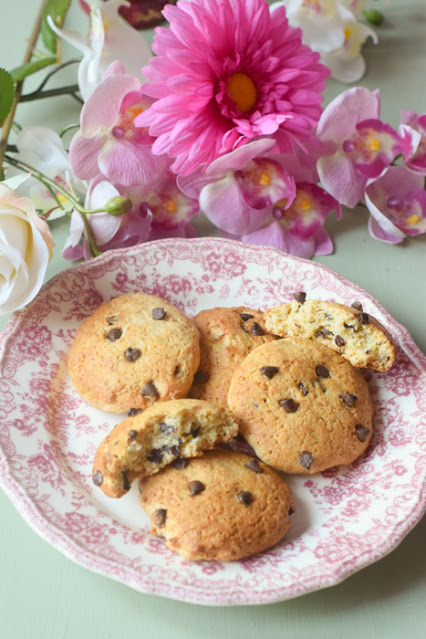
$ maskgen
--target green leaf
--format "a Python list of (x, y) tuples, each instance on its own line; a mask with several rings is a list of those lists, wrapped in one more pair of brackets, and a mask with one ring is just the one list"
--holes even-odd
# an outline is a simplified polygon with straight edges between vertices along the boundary
[(64, 22), (65, 17), (70, 5), (71, 0), (48, 0), (45, 8), (43, 14), (41, 30), (42, 39), (45, 46), (50, 52), (56, 54), (57, 52), (57, 41), (58, 37), (50, 27), (47, 21), (47, 17), (50, 15), (55, 25), (61, 28)]
[(0, 67), (0, 126), (7, 116), (12, 106), (13, 101), (14, 97), (14, 84), (12, 76), (4, 69)]
[(36, 60), (35, 60), (15, 68), (9, 72), (14, 82), (18, 82), (22, 80), (26, 77), (52, 64), (55, 64), (57, 61), (56, 57), (48, 57)]

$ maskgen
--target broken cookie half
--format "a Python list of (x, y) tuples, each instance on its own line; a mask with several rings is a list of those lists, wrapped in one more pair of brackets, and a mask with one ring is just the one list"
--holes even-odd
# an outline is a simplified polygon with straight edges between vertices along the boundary
[(395, 359), (395, 348), (385, 328), (373, 317), (364, 311), (360, 303), (355, 301), (352, 307), (337, 303), (317, 300), (306, 300), (304, 294), (296, 293), (294, 301), (277, 306), (265, 312), (264, 317), (264, 323), (267, 331), (280, 337), (303, 337), (317, 342), (329, 347), (340, 354), (356, 367), (367, 368), (381, 372), (389, 370)]
[(186, 459), (202, 455), (204, 450), (212, 449), (217, 443), (229, 441), (238, 434), (238, 424), (228, 410), (203, 400), (189, 399), (180, 399), (155, 404), (144, 411), (130, 409), (128, 417), (114, 427), (110, 434), (99, 445), (95, 457), (92, 476), (93, 482), (109, 497), (122, 497), (130, 488), (134, 478), (152, 475), (171, 463), (178, 467), (184, 467)]

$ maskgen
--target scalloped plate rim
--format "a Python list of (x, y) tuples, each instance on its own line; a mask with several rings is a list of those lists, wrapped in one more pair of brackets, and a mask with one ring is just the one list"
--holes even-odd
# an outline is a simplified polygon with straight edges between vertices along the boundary
[[(190, 603), (212, 606), (233, 606), (262, 605), (281, 602), (340, 584), (350, 576), (370, 565), (392, 552), (421, 519), (426, 509), (422, 496), (426, 491), (426, 475), (418, 493), (418, 500), (404, 522), (395, 522), (393, 534), (384, 541), (383, 547), (377, 548), (373, 559), (361, 560), (367, 551), (357, 557), (357, 566), (353, 566), (350, 559), (332, 568), (326, 578), (314, 576), (310, 583), (289, 592), (293, 586), (285, 586), (273, 596), (256, 592), (250, 601), (234, 601), (232, 592), (223, 596), (221, 600), (212, 600), (205, 590), (186, 585), (181, 587), (182, 596), (178, 595), (171, 585), (163, 581), (154, 583), (138, 574), (135, 569), (125, 568), (126, 576), (121, 578), (108, 572), (108, 567), (116, 562), (95, 555), (75, 542), (54, 524), (49, 523), (39, 512), (36, 505), (17, 479), (12, 476), (0, 445), (0, 486), (28, 525), (43, 539), (77, 564), (93, 572), (128, 586), (139, 592)], [(170, 238), (148, 242), (134, 247), (111, 250), (92, 260), (75, 264), (56, 274), (42, 286), (38, 294), (25, 308), (15, 312), (0, 333), (0, 361), (10, 338), (18, 331), (21, 323), (38, 299), (59, 281), (71, 273), (89, 270), (98, 264), (112, 260), (117, 255), (124, 253), (138, 254), (156, 246), (183, 244), (208, 244), (231, 247), (236, 251), (262, 252), (266, 251), (288, 260), (304, 263), (325, 271), (341, 283), (361, 293), (381, 311), (400, 338), (400, 346), (421, 371), (426, 376), (426, 357), (415, 343), (408, 330), (393, 317), (380, 302), (364, 289), (325, 265), (285, 253), (276, 248), (260, 245), (250, 245), (224, 238), (201, 237), (197, 238)]]

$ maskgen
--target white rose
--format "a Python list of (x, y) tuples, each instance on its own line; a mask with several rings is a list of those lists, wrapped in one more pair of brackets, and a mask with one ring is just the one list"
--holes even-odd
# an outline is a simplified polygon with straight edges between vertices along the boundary
[(0, 313), (10, 313), (23, 307), (33, 299), (39, 290), (43, 282), (48, 262), (52, 256), (53, 240), (46, 222), (38, 216), (33, 203), (29, 198), (21, 197), (8, 187), (7, 181), (0, 183)]

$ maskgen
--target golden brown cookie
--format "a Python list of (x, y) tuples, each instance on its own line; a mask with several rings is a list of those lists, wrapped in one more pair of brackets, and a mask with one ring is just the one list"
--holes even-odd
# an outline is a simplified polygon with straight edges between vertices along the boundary
[(209, 560), (230, 561), (240, 559), (272, 547), (281, 540), (290, 528), (291, 493), (288, 487), (279, 475), (263, 463), (244, 454), (230, 451), (216, 450), (196, 459), (192, 459), (186, 467), (180, 470), (170, 467), (158, 474), (141, 480), (139, 484), (141, 506), (152, 518), (151, 534), (164, 537), (167, 546), (189, 560)]
[(77, 391), (90, 405), (105, 411), (117, 413), (125, 412), (131, 408), (145, 408), (155, 402), (184, 397), (192, 384), (194, 374), (199, 364), (199, 335), (197, 329), (183, 313), (165, 300), (156, 296), (137, 293), (117, 297), (99, 307), (79, 328), (69, 353), (68, 366), (72, 381)]
[(356, 302), (350, 307), (338, 303), (315, 300), (305, 300), (305, 293), (295, 293), (295, 300), (289, 303), (280, 305), (265, 312), (264, 317), (265, 326), (269, 332), (282, 337), (302, 337), (314, 340), (333, 349), (347, 359), (355, 366), (365, 368), (370, 368), (377, 371), (387, 371), (395, 361), (395, 350), (389, 335), (386, 330), (375, 318), (363, 311), (361, 303)]
[(319, 343), (299, 338), (288, 338), (260, 346), (248, 356), (236, 370), (233, 375), (228, 396), (229, 407), (240, 421), (240, 432), (261, 459), (266, 463), (279, 470), (290, 473), (314, 473), (338, 465), (351, 463), (364, 453), (371, 439), (373, 430), (372, 419), (374, 411), (367, 384), (359, 371), (340, 355)]
[(188, 396), (215, 402), (222, 406), (227, 407), (227, 395), (232, 374), (235, 369), (248, 354), (256, 347), (275, 338), (270, 335), (265, 334), (262, 318), (263, 312), (244, 307), (234, 308), (215, 308), (202, 311), (192, 319), (200, 333), (200, 345), (201, 357), (199, 369), (195, 375), (193, 385), (189, 392)]
[(158, 403), (141, 412), (132, 408), (128, 417), (118, 424), (101, 443), (97, 450), (94, 461), (92, 478), (95, 485), (99, 486), (108, 497), (120, 497), (128, 491), (134, 478), (153, 474), (172, 462), (179, 467), (184, 466), (187, 458), (202, 455), (203, 451), (213, 448), (217, 443), (231, 440), (238, 432), (238, 426), (230, 411), (202, 400), (188, 399), (181, 399)]

